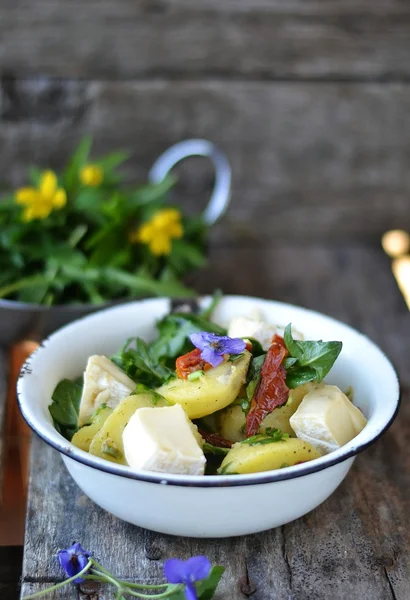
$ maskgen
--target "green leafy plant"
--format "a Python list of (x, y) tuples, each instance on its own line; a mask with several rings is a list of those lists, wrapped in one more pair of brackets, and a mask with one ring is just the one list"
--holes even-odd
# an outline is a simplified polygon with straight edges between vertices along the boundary
[(286, 328), (284, 334), (284, 340), (290, 356), (285, 359), (284, 364), (286, 371), (286, 383), (289, 388), (295, 388), (307, 382), (316, 380), (319, 384), (330, 370), (336, 360), (342, 349), (342, 342), (336, 341), (325, 342), (321, 341), (299, 341), (294, 339), (291, 332), (291, 323)]
[(98, 159), (90, 159), (91, 138), (85, 137), (61, 173), (33, 168), (28, 171), (30, 186), (20, 188), (0, 201), (0, 297), (25, 302), (49, 305), (76, 303), (100, 304), (110, 300), (159, 295), (183, 297), (195, 294), (182, 283), (186, 273), (205, 264), (204, 245), (207, 227), (201, 218), (185, 217), (178, 208), (167, 204), (167, 197), (176, 180), (169, 176), (160, 183), (137, 186), (128, 184), (117, 169), (129, 158), (125, 152), (116, 152)]

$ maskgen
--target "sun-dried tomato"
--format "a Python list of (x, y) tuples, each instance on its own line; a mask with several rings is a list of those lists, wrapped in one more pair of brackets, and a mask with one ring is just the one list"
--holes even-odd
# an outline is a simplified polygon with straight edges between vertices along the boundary
[(289, 391), (285, 381), (286, 377), (286, 371), (282, 364), (287, 352), (286, 346), (278, 340), (273, 342), (268, 351), (263, 365), (261, 371), (261, 380), (252, 400), (250, 409), (246, 418), (246, 436), (249, 437), (257, 433), (264, 418), (269, 414), (277, 407), (285, 404), (288, 399)]
[(212, 365), (201, 358), (201, 350), (195, 348), (194, 350), (184, 355), (179, 357), (176, 361), (176, 373), (178, 378), (183, 379), (187, 379), (189, 374), (199, 370), (203, 370), (206, 371), (213, 367)]
[(276, 343), (284, 347), (286, 351), (285, 357), (286, 356), (288, 355), (288, 351), (285, 344), (284, 339), (283, 337), (277, 334), (276, 334), (273, 336), (272, 343)]
[(209, 432), (199, 429), (200, 434), (205, 441), (214, 446), (224, 448), (232, 448), (233, 442), (224, 438), (218, 434), (213, 433)]

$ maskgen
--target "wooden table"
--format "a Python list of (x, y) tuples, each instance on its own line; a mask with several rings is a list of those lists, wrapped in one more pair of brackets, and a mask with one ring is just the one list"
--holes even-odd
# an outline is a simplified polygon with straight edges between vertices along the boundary
[[(213, 562), (225, 565), (226, 572), (216, 596), (217, 600), (369, 600), (410, 600), (410, 537), (409, 520), (410, 462), (409, 458), (410, 426), (409, 362), (410, 350), (410, 317), (390, 272), (389, 262), (379, 248), (365, 245), (335, 246), (271, 246), (263, 251), (255, 243), (231, 252), (216, 242), (211, 255), (212, 271), (203, 276), (201, 287), (208, 292), (218, 285), (228, 292), (253, 294), (299, 304), (328, 313), (362, 330), (384, 349), (397, 367), (402, 382), (402, 406), (396, 422), (379, 442), (359, 456), (349, 475), (332, 497), (310, 514), (288, 525), (263, 533), (235, 539), (215, 540), (183, 539), (155, 533), (124, 523), (93, 504), (72, 481), (56, 452), (37, 439), (33, 439), (22, 587), (23, 594), (32, 593), (62, 579), (62, 574), (53, 555), (58, 549), (78, 540), (96, 555), (104, 565), (123, 578), (154, 582), (161, 581), (163, 560), (168, 557), (207, 554)], [(63, 600), (75, 598), (73, 589), (69, 587), (48, 597)], [(109, 600), (110, 595), (101, 592), (89, 595), (80, 594), (82, 600)], [(248, 510), (258, 510), (258, 506), (250, 506)]]

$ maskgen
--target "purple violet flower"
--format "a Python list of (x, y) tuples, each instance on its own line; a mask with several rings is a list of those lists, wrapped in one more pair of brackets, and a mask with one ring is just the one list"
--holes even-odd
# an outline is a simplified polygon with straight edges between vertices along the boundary
[(164, 574), (169, 583), (176, 584), (185, 584), (185, 594), (186, 600), (197, 600), (197, 596), (195, 582), (205, 579), (210, 574), (211, 568), (211, 564), (209, 560), (206, 556), (194, 556), (185, 561), (178, 559), (168, 559), (164, 565)]
[(227, 336), (220, 336), (212, 333), (204, 332), (191, 334), (190, 339), (196, 348), (201, 349), (201, 358), (215, 367), (223, 363), (223, 354), (231, 354), (236, 355), (241, 353), (246, 349), (246, 344), (242, 339), (236, 338), (231, 338)]
[[(73, 577), (85, 568), (91, 556), (89, 552), (83, 549), (80, 543), (75, 543), (69, 548), (58, 551), (58, 558), (61, 566), (69, 577)], [(82, 582), (85, 580), (80, 577), (73, 581), (77, 584)]]

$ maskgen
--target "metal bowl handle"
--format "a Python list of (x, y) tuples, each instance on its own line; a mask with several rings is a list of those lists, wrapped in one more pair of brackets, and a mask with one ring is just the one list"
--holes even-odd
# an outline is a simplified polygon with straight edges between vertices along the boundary
[(225, 212), (229, 204), (231, 193), (231, 168), (228, 160), (225, 154), (211, 142), (201, 139), (193, 139), (180, 142), (170, 147), (156, 160), (151, 169), (148, 176), (149, 180), (153, 183), (158, 183), (162, 181), (173, 167), (183, 159), (194, 156), (202, 156), (210, 158), (215, 170), (215, 182), (213, 191), (208, 204), (203, 213), (203, 219), (209, 225), (213, 225)]

